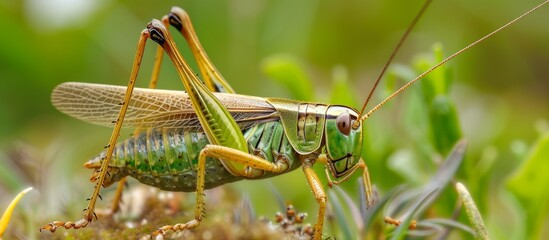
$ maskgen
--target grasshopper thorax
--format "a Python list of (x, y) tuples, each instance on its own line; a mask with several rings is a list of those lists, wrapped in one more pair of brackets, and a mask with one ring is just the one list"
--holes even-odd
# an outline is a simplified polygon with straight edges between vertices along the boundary
[(327, 111), (325, 129), (325, 143), (326, 155), (328, 159), (328, 168), (332, 175), (337, 178), (343, 177), (353, 172), (357, 163), (359, 162), (361, 156), (362, 146), (362, 123), (356, 124), (354, 123), (358, 121), (359, 115), (354, 109), (342, 106), (330, 106)]

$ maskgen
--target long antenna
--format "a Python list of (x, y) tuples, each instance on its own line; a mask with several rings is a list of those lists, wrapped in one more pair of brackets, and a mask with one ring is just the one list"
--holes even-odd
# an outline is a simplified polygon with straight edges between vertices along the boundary
[(381, 102), (360, 118), (360, 122), (366, 120), (372, 113), (376, 111), (387, 102), (404, 90), (416, 82), (421, 79), (432, 71), (459, 55), (465, 52), (474, 46), (485, 40), (500, 31), (515, 23), (516, 22), (549, 2), (549, 0), (546, 0), (540, 4), (523, 14), (511, 21), (497, 29), (474, 42), (469, 45), (446, 58), (426, 71), (421, 74), (417, 77), (403, 86)]
[(359, 116), (363, 114), (366, 107), (378, 85), (384, 74), (397, 53), (404, 42), (407, 38), (409, 34), (415, 26), (424, 13), (428, 7), (432, 0), (427, 0), (424, 4), (407, 29), (404, 34), (400, 39), (397, 45), (391, 54), (388, 60), (385, 64), (377, 78), (364, 103), (360, 111), (360, 112)]

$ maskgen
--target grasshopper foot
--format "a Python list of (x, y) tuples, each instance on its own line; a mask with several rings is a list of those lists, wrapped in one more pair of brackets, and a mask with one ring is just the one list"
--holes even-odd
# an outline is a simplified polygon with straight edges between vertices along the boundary
[(47, 230), (53, 233), (54, 232), (60, 227), (64, 227), (66, 229), (77, 229), (86, 227), (90, 221), (89, 221), (85, 219), (82, 219), (75, 222), (67, 221), (69, 222), (55, 221), (54, 221), (40, 228), (39, 231), (42, 232), (42, 230)]
[(200, 225), (200, 220), (196, 219), (194, 219), (184, 224), (166, 225), (162, 227), (160, 227), (157, 231), (153, 232), (152, 236), (155, 237), (161, 235), (165, 235), (168, 231), (172, 231), (176, 232), (181, 231), (187, 229), (191, 229), (195, 228)]

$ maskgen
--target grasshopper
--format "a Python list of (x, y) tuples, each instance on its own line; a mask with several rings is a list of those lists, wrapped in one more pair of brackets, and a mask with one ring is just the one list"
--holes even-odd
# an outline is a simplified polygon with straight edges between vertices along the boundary
[[(57, 228), (76, 229), (86, 227), (95, 217), (94, 208), (101, 189), (119, 181), (116, 200), (119, 196), (126, 177), (131, 175), (142, 183), (170, 191), (196, 192), (194, 218), (186, 223), (162, 226), (153, 235), (165, 234), (169, 231), (181, 231), (199, 226), (204, 216), (204, 190), (239, 180), (269, 178), (301, 168), (319, 206), (317, 219), (314, 229), (314, 239), (321, 239), (326, 206), (327, 196), (317, 175), (312, 168), (315, 163), (324, 164), (329, 186), (343, 182), (359, 169), (362, 173), (368, 207), (375, 204), (367, 166), (361, 157), (363, 122), (388, 101), (441, 65), (549, 2), (548, 0), (510, 22), (445, 59), (403, 86), (365, 114), (365, 107), (388, 65), (388, 61), (360, 111), (344, 106), (305, 102), (283, 99), (238, 95), (216, 69), (206, 54), (197, 37), (188, 14), (175, 6), (168, 16), (150, 22), (140, 35), (131, 73), (127, 87), (82, 83), (64, 83), (56, 87), (52, 94), (53, 105), (66, 114), (91, 123), (114, 127), (110, 140), (104, 151), (83, 166), (95, 170), (90, 179), (96, 183), (82, 220), (74, 222), (53, 221), (39, 229), (55, 232)], [(175, 67), (187, 92), (155, 89), (161, 60), (164, 53), (168, 55)], [(151, 81), (148, 89), (134, 88), (145, 48), (149, 39), (159, 44)], [(203, 82), (193, 72), (178, 50), (167, 27), (174, 26), (186, 39), (198, 64)], [(116, 143), (123, 124), (137, 129), (134, 136), (122, 142)], [(392, 58), (429, 2), (424, 7), (408, 29), (390, 58)]]

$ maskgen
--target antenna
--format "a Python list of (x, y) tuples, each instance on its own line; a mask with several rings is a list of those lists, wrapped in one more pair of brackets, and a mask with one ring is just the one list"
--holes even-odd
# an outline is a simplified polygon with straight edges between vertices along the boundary
[[(359, 116), (363, 114), (366, 107), (378, 85), (385, 72), (397, 53), (404, 42), (407, 38), (409, 34), (422, 16), (428, 7), (432, 0), (427, 0), (424, 4), (407, 29), (397, 44), (397, 45), (391, 54), (388, 60), (385, 64), (377, 78), (364, 103), (360, 111)], [(354, 126), (355, 128), (358, 127), (359, 122), (356, 122)]]
[(546, 0), (525, 13), (516, 18), (504, 25), (474, 42), (451, 55), (429, 69), (421, 74), (417, 77), (403, 86), (385, 99), (361, 117), (358, 122), (362, 122), (372, 115), (376, 111), (387, 102), (399, 94), (413, 84), (437, 68), (443, 65), (450, 60), (458, 56), (467, 51), (471, 48), (482, 42), (502, 30), (513, 24), (549, 2), (549, 0)]

